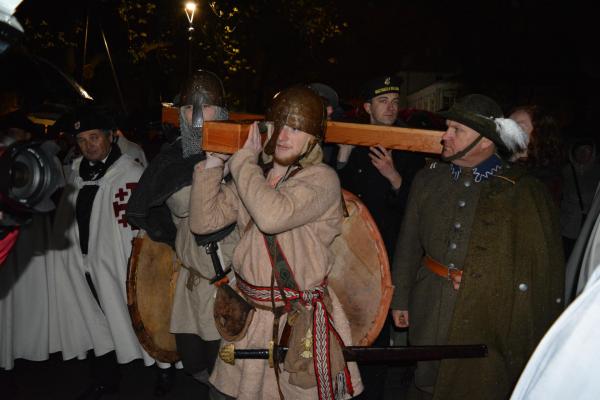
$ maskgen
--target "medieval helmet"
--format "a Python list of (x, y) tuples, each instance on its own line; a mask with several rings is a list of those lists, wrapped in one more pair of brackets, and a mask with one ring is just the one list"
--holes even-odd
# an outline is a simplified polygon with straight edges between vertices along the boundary
[(327, 114), (324, 102), (316, 92), (308, 87), (304, 86), (294, 86), (277, 93), (274, 97), (266, 115), (266, 120), (274, 122), (274, 132), (271, 138), (265, 147), (265, 153), (269, 155), (273, 154), (276, 146), (277, 138), (281, 129), (286, 125), (292, 128), (303, 131), (315, 137), (317, 141), (321, 141), (325, 132)]
[(203, 126), (202, 110), (202, 105), (211, 105), (225, 108), (225, 94), (223, 84), (217, 75), (212, 72), (206, 70), (198, 69), (188, 78), (183, 86), (179, 96), (174, 105), (178, 107), (189, 106), (193, 106), (192, 122), (192, 126), (196, 128)]

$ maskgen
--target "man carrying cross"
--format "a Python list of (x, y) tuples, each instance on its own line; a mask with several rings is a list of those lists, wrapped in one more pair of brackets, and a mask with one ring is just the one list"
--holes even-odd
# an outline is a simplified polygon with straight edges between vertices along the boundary
[[(343, 213), (340, 185), (335, 172), (321, 162), (322, 154), (319, 142), (323, 138), (326, 115), (324, 104), (317, 94), (307, 87), (293, 87), (276, 94), (266, 119), (274, 123), (274, 132), (263, 151), (257, 125), (253, 125), (246, 144), (227, 163), (233, 178), (231, 182), (222, 185), (223, 160), (221, 155), (209, 155), (206, 162), (196, 165), (190, 203), (190, 227), (195, 233), (208, 234), (236, 221), (242, 235), (233, 257), (233, 266), (236, 273), (236, 285), (244, 299), (255, 308), (252, 319), (238, 322), (247, 329), (236, 333), (235, 344), (241, 348), (269, 348), (269, 342), (290, 348), (284, 362), (270, 369), (267, 360), (239, 360), (233, 366), (217, 360), (211, 381), (219, 391), (238, 399), (342, 399), (360, 393), (362, 385), (355, 363), (345, 363), (341, 350), (343, 345), (351, 343), (351, 334), (347, 318), (335, 293), (327, 285), (327, 277), (334, 263), (331, 245), (335, 237), (341, 233)], [(215, 307), (218, 323), (221, 310)]]

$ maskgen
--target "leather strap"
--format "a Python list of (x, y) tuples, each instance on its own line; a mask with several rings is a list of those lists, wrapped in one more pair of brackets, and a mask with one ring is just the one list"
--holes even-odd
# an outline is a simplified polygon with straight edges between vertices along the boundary
[(455, 277), (461, 277), (463, 272), (462, 270), (455, 268), (450, 268), (439, 262), (427, 255), (423, 257), (423, 263), (430, 271), (439, 276), (445, 278), (449, 280), (454, 280)]

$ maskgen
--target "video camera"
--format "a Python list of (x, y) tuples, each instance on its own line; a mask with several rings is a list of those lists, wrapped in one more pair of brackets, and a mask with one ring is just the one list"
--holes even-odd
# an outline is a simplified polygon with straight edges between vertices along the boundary
[(52, 194), (59, 188), (64, 186), (64, 179), (60, 162), (56, 156), (59, 148), (54, 142), (47, 141), (43, 142), (17, 142), (5, 148), (0, 148), (0, 209), (3, 215), (0, 226), (19, 226), (28, 221), (33, 213), (39, 213), (51, 211), (56, 207), (51, 198)]

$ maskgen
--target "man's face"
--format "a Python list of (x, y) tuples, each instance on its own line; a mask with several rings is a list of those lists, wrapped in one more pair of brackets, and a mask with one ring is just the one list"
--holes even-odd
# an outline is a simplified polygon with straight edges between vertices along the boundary
[(333, 107), (330, 105), (328, 105), (326, 106), (327, 120), (331, 120), (331, 117), (334, 111)]
[[(518, 110), (510, 115), (510, 119), (514, 120), (525, 132), (529, 137), (530, 142), (531, 140), (531, 135), (533, 131), (533, 124), (530, 115), (526, 111), (522, 110)], [(528, 150), (526, 149), (514, 155), (513, 158), (515, 160), (519, 160), (523, 161), (528, 159)]]
[(397, 119), (399, 108), (399, 93), (389, 93), (373, 97), (371, 101), (364, 104), (365, 111), (370, 115), (370, 124), (385, 125), (391, 126)]
[(107, 157), (107, 156), (110, 151), (112, 140), (112, 133), (107, 134), (103, 131), (99, 129), (95, 129), (82, 132), (77, 135), (76, 140), (82, 154), (88, 161), (100, 161)]
[(280, 132), (276, 143), (276, 147), (274, 155), (274, 161), (278, 164), (284, 166), (290, 165), (294, 163), (306, 148), (307, 144), (313, 137), (313, 136), (303, 131), (284, 125)]
[[(453, 156), (463, 150), (479, 137), (479, 133), (467, 126), (451, 120), (447, 120), (447, 129), (442, 138), (443, 149), (442, 150), (442, 156), (446, 158)], [(475, 166), (493, 154), (494, 150), (493, 142), (484, 137), (478, 144), (463, 156), (451, 162), (457, 165), (471, 167)]]
[[(203, 121), (214, 121), (217, 115), (218, 111), (216, 106), (210, 105), (203, 105)], [(182, 106), (184, 111), (184, 115), (188, 125), (192, 125), (193, 110), (193, 106)]]

